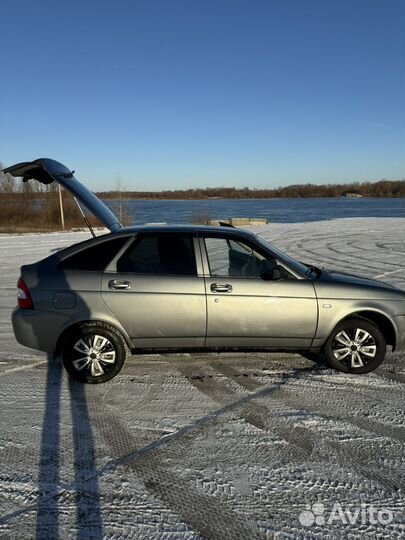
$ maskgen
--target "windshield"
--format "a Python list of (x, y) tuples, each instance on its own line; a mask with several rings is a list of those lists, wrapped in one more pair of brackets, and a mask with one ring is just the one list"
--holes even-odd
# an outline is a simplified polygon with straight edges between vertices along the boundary
[(273, 245), (268, 242), (261, 237), (257, 235), (256, 238), (259, 244), (263, 246), (266, 250), (270, 250), (277, 258), (286, 263), (291, 269), (300, 274), (308, 275), (309, 267), (303, 263), (300, 262), (291, 257), (280, 250)]

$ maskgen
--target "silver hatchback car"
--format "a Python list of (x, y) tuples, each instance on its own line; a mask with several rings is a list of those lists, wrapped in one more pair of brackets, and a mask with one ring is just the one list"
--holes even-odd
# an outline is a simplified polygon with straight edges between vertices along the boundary
[(225, 227), (179, 226), (153, 226), (124, 228), (107, 206), (75, 179), (72, 172), (63, 165), (49, 158), (19, 164), (4, 170), (15, 176), (44, 183), (58, 182), (84, 204), (111, 232), (69, 247), (34, 264), (23, 266), (18, 284), (18, 305), (11, 316), (16, 340), (25, 346), (60, 355), (69, 374), (81, 382), (98, 383), (110, 380), (121, 370), (128, 352), (187, 350), (286, 350), (322, 352), (327, 362), (340, 371), (361, 374), (374, 370), (384, 360), (387, 345), (397, 348), (405, 346), (405, 292), (381, 282), (309, 266), (293, 259), (259, 237), (242, 230)]

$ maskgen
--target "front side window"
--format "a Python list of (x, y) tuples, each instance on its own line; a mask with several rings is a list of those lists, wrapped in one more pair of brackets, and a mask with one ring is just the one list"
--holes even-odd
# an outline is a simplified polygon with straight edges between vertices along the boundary
[(206, 237), (205, 242), (211, 276), (216, 277), (233, 277), (260, 278), (266, 272), (270, 271), (277, 266), (276, 260), (269, 257), (265, 257), (246, 244), (238, 240), (214, 237)]
[(148, 234), (137, 238), (124, 254), (117, 260), (117, 272), (144, 274), (167, 275), (197, 275), (196, 268), (193, 240), (192, 236), (167, 234)]

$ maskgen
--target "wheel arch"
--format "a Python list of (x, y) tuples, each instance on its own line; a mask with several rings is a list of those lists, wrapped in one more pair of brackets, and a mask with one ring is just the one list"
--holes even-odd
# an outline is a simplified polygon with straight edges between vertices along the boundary
[(110, 328), (121, 335), (128, 348), (130, 351), (133, 349), (133, 345), (129, 337), (123, 329), (113, 324), (109, 321), (104, 320), (100, 319), (91, 319), (87, 320), (75, 321), (64, 329), (58, 338), (56, 346), (55, 354), (59, 355), (63, 341), (68, 334), (74, 330), (86, 324), (96, 324), (98, 323)]
[(343, 321), (349, 319), (358, 318), (365, 319), (371, 322), (377, 326), (383, 334), (386, 340), (387, 344), (392, 346), (394, 351), (396, 346), (397, 340), (397, 335), (395, 327), (390, 318), (386, 315), (380, 311), (367, 309), (364, 309), (348, 314), (336, 323), (339, 324)]

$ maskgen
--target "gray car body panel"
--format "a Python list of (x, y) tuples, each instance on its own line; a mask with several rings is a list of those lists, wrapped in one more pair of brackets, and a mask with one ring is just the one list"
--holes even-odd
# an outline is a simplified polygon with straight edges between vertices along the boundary
[(379, 281), (337, 272), (323, 271), (321, 276), (314, 283), (319, 305), (319, 316), (318, 329), (314, 341), (314, 345), (321, 345), (329, 335), (332, 329), (337, 325), (339, 321), (351, 315), (363, 314), (367, 312), (378, 314), (388, 318), (395, 332), (397, 348), (405, 346), (405, 324), (403, 324), (403, 316), (405, 316), (405, 292), (385, 283)]
[[(105, 272), (102, 279), (101, 292), (104, 303), (126, 329), (135, 346), (139, 348), (162, 347), (203, 347), (205, 342), (206, 324), (206, 303), (204, 279), (200, 277), (156, 276), (131, 276), (130, 274)], [(108, 286), (109, 281), (114, 279), (127, 280), (131, 283), (131, 290), (110, 290)]]
[[(253, 347), (251, 346), (306, 348), (310, 347), (317, 327), (318, 308), (313, 284), (308, 280), (285, 281), (271, 281), (237, 278), (230, 278), (220, 280), (211, 277), (206, 279), (207, 287), (207, 314), (208, 320), (206, 345), (210, 347), (223, 347), (234, 346)], [(232, 293), (217, 293), (211, 291), (211, 284), (226, 282), (232, 286)]]
[[(14, 332), (19, 343), (48, 352), (55, 352), (61, 336), (73, 325), (88, 321), (100, 321), (115, 327), (123, 336), (131, 349), (172, 348), (312, 349), (319, 350), (337, 324), (347, 317), (367, 314), (382, 316), (391, 326), (396, 347), (405, 347), (405, 292), (378, 281), (331, 271), (323, 271), (315, 277), (302, 271), (302, 262), (292, 266), (293, 261), (246, 231), (222, 227), (186, 226), (163, 226), (123, 228), (115, 216), (101, 201), (74, 178), (70, 170), (54, 160), (42, 159), (5, 169), (13, 175), (36, 179), (45, 183), (57, 181), (76, 196), (113, 232), (67, 248), (35, 264), (22, 267), (21, 273), (33, 299), (34, 309), (26, 310), (17, 308), (12, 315)], [(61, 270), (58, 265), (64, 259), (89, 247), (123, 235), (129, 239), (120, 250), (124, 251), (138, 234), (164, 233), (193, 235), (197, 276), (146, 275), (117, 272), (115, 264), (119, 252), (104, 271), (74, 270)], [(224, 237), (240, 241), (273, 258), (292, 275), (292, 279), (269, 281), (258, 278), (227, 277), (219, 279), (210, 275), (204, 238), (213, 236)], [(111, 280), (123, 280), (129, 283), (129, 289), (113, 291), (109, 285)], [(214, 285), (226, 285), (228, 290), (219, 292), (210, 288)]]

